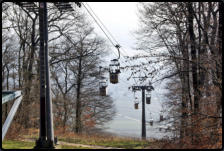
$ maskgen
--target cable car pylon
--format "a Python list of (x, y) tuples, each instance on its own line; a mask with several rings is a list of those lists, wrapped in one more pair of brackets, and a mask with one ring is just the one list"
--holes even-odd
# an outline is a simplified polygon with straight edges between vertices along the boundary
[[(150, 85), (148, 86), (132, 86), (132, 90), (135, 92), (136, 90), (140, 90), (138, 91), (142, 90), (142, 140), (146, 140), (146, 128), (145, 113), (145, 90), (148, 90), (146, 91), (150, 92), (155, 89)], [(135, 78), (148, 78), (146, 77), (132, 77)], [(151, 93), (150, 96), (151, 98)]]

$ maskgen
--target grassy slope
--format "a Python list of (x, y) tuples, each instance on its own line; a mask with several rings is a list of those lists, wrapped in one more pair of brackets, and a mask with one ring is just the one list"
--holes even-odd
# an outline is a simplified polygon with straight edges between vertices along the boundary
[(5, 149), (31, 149), (35, 146), (35, 142), (27, 142), (12, 140), (3, 140), (2, 144), (2, 148)]
[(150, 145), (150, 142), (141, 141), (125, 140), (94, 140), (88, 139), (72, 138), (74, 139), (69, 138), (65, 139), (67, 138), (61, 139), (59, 137), (59, 141), (74, 143), (90, 145), (95, 145), (102, 146), (113, 147), (122, 148), (131, 149), (144, 148)]
[[(140, 141), (139, 139), (127, 138), (129, 137), (124, 138), (116, 137), (116, 136), (100, 134), (101, 135), (93, 135), (77, 134), (69, 132), (70, 133), (59, 133), (54, 135), (57, 136), (59, 141), (67, 142), (72, 143), (89, 145), (93, 145), (111, 147), (121, 148), (132, 149), (137, 149), (146, 148), (152, 144), (148, 141)], [(12, 140), (9, 136), (8, 138), (4, 139), (3, 143), (2, 144), (3, 149), (30, 149), (34, 147), (35, 146), (35, 142), (28, 142)], [(28, 139), (26, 138), (33, 139), (38, 139), (38, 133), (30, 133), (26, 131), (26, 135), (22, 134), (18, 135), (18, 139)], [(66, 148), (66, 146), (69, 148), (78, 148), (74, 146), (62, 145), (62, 148)]]
[[(35, 142), (27, 142), (23, 141), (9, 140), (4, 140), (2, 143), (2, 149), (33, 149), (35, 145)], [(89, 148), (78, 146), (65, 145), (61, 145), (61, 149), (92, 149), (90, 148)]]
[[(66, 136), (68, 137), (62, 136), (58, 136), (58, 140), (64, 142), (75, 143), (79, 144), (92, 145), (102, 146), (111, 147), (121, 148), (132, 149), (139, 149), (144, 148), (148, 146), (150, 146), (150, 142), (146, 141), (133, 140), (129, 139), (113, 138), (114, 139), (109, 138), (99, 137), (94, 137), (74, 136)], [(4, 139), (4, 140), (2, 144), (3, 149), (30, 149), (34, 147), (35, 146), (35, 142), (27, 142), (14, 140), (10, 140)], [(62, 148), (69, 148), (67, 149), (75, 148), (79, 148), (81, 149), (83, 147), (78, 147), (66, 145), (62, 145)], [(33, 138), (37, 139), (39, 137), (35, 135), (24, 135), (23, 139), (24, 138)]]

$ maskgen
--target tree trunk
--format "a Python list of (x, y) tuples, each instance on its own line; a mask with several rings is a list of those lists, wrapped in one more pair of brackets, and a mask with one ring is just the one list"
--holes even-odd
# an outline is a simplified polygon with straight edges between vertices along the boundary
[[(203, 66), (203, 62), (202, 64), (204, 52), (201, 51), (201, 31), (200, 26), (198, 23), (198, 31), (199, 37), (198, 52), (198, 64), (199, 62), (200, 66)], [(204, 84), (205, 74), (206, 74), (203, 69), (202, 71), (201, 68), (197, 70), (199, 70), (199, 76), (198, 74), (199, 78), (199, 98), (203, 97), (202, 96), (202, 93), (201, 92)], [(201, 6), (201, 2), (198, 2), (199, 18), (199, 22), (200, 24), (201, 22), (201, 8), (200, 10)]]
[(64, 94), (64, 98), (63, 96), (64, 100), (64, 103), (63, 101), (64, 105), (64, 117), (63, 122), (64, 134), (65, 132), (67, 119), (67, 108), (66, 99), (65, 95), (67, 94)]
[(199, 103), (198, 82), (197, 65), (196, 46), (195, 48), (195, 44), (196, 45), (194, 32), (193, 25), (193, 9), (192, 4), (190, 1), (188, 8), (189, 15), (188, 17), (189, 27), (188, 31), (189, 29), (190, 41), (191, 51), (192, 61), (196, 63), (192, 63), (192, 73), (193, 81), (194, 97), (194, 111), (195, 113), (198, 112), (199, 107)]
[[(218, 42), (219, 48), (218, 55), (221, 59), (220, 59), (217, 60), (222, 62), (222, 58), (221, 58), (222, 54), (222, 16), (223, 2), (219, 2), (219, 27), (218, 38)], [(223, 68), (218, 65), (223, 63), (218, 63), (216, 62), (217, 69), (218, 69), (216, 73), (216, 74), (218, 78), (218, 79), (222, 79), (222, 72), (218, 72), (218, 70), (223, 70), (221, 69)], [(221, 94), (221, 98), (218, 100), (217, 105), (218, 103), (217, 109), (217, 113), (221, 113), (222, 107), (222, 93)], [(222, 92), (222, 87), (221, 86), (220, 92)]]
[[(190, 1), (188, 4), (188, 18), (189, 28), (188, 28), (190, 39), (191, 53), (192, 61), (196, 63), (192, 63), (192, 72), (193, 82), (194, 98), (194, 116), (196, 116), (199, 111), (199, 95), (198, 82), (197, 65), (196, 47), (196, 45), (194, 32), (193, 25), (194, 25), (193, 22), (193, 9), (192, 4)], [(195, 135), (196, 139), (199, 139), (197, 135)], [(195, 130), (195, 125), (194, 123), (193, 129)]]
[(80, 57), (79, 62), (78, 74), (77, 87), (77, 95), (76, 110), (76, 117), (75, 128), (75, 132), (78, 133), (80, 132), (81, 126), (81, 103), (80, 98), (81, 82), (81, 65), (82, 57)]
[(28, 129), (29, 127), (29, 116), (28, 116), (30, 113), (30, 108), (29, 108), (31, 100), (30, 99), (30, 94), (32, 82), (33, 76), (32, 70), (33, 70), (34, 57), (36, 44), (35, 43), (35, 23), (37, 16), (34, 20), (33, 18), (32, 26), (31, 41), (31, 51), (29, 56), (28, 57), (27, 64), (28, 62), (27, 67), (28, 65), (27, 74), (27, 80), (25, 82), (25, 89), (24, 98), (24, 102), (26, 106), (24, 106), (24, 110), (26, 111), (24, 117), (24, 123), (25, 129)]
[[(7, 72), (7, 92), (9, 89), (9, 69), (7, 65), (6, 64)], [(5, 105), (5, 121), (8, 115), (8, 102), (6, 102)]]
[(183, 58), (186, 58), (183, 61), (182, 69), (182, 73), (181, 76), (182, 74), (181, 80), (182, 78), (182, 110), (181, 108), (182, 114), (181, 123), (180, 134), (180, 138), (183, 138), (186, 134), (187, 121), (188, 117), (187, 119), (188, 113), (187, 115), (188, 109), (189, 94), (188, 91), (189, 91), (188, 88), (188, 82), (187, 78), (189, 74), (188, 69), (188, 61), (187, 61), (189, 57), (188, 56), (188, 52), (187, 54), (188, 49), (186, 49), (184, 42), (183, 45), (184, 48), (182, 48)]

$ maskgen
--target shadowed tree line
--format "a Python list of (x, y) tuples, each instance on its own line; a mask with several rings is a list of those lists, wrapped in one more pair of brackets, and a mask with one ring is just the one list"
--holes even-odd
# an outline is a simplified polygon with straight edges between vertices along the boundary
[(179, 146), (176, 143), (176, 148), (220, 148), (221, 142), (222, 105), (222, 16), (223, 2), (162, 2), (154, 3), (150, 3), (137, 3), (138, 10), (137, 14), (139, 19), (139, 27), (137, 31), (132, 32), (137, 41), (134, 47), (140, 53), (132, 57), (127, 57), (131, 60), (141, 59), (143, 62), (136, 66), (125, 67), (134, 70), (128, 81), (132, 75), (141, 75), (149, 77), (137, 82), (140, 84), (144, 82), (148, 83), (152, 83), (155, 87), (165, 80), (167, 86), (164, 88), (170, 92), (164, 95), (165, 105), (169, 109), (165, 112), (169, 113), (166, 118), (168, 122), (172, 123), (178, 136)]

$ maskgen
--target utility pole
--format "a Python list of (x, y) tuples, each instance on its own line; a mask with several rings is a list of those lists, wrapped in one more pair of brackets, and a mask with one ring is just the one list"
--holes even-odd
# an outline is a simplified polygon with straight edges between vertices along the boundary
[[(150, 91), (155, 89), (150, 85), (148, 86), (132, 86), (133, 91), (140, 90), (142, 90), (142, 140), (146, 140), (146, 127), (145, 112), (145, 90)], [(135, 78), (148, 78), (146, 77), (132, 77)]]

